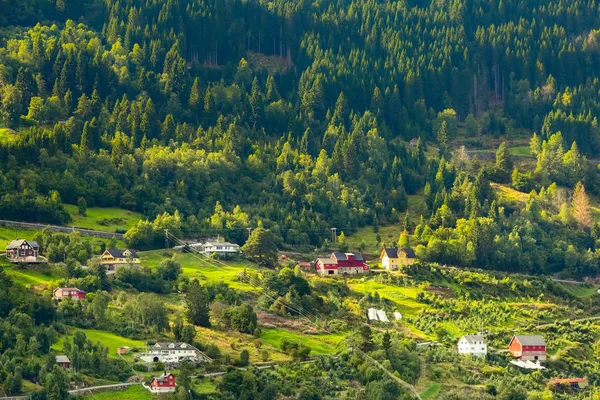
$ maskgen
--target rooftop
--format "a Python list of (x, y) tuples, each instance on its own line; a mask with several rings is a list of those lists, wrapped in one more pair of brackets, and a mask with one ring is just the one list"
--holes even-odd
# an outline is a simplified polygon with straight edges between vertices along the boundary
[(70, 362), (69, 358), (65, 355), (57, 355), (56, 358), (56, 362), (59, 363), (70, 363)]
[(30, 241), (23, 239), (15, 239), (10, 242), (6, 249), (15, 249), (20, 247), (21, 245), (25, 243), (30, 245), (31, 247), (40, 249), (39, 248), (39, 244), (35, 241), (32, 240)]
[(61, 290), (66, 290), (73, 291), (84, 292), (84, 291), (74, 287), (59, 287), (55, 289), (54, 288), (54, 292)]
[(528, 346), (546, 346), (546, 344), (542, 336), (540, 335), (515, 335), (515, 336), (521, 345)]
[(129, 252), (132, 258), (138, 258), (138, 254), (135, 250), (127, 249), (122, 250), (118, 249), (108, 249), (106, 250), (112, 257), (117, 258), (126, 258), (129, 256), (125, 255), (126, 250), (127, 251)]
[(479, 335), (464, 335), (461, 339), (465, 338), (464, 339), (469, 343), (472, 344), (477, 343), (481, 343), (481, 342), (485, 343), (487, 341), (486, 340), (483, 336)]

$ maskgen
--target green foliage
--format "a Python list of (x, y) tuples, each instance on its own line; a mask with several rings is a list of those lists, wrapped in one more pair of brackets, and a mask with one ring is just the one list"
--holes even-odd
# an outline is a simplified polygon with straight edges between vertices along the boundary
[(188, 286), (185, 300), (186, 310), (186, 314), (188, 321), (195, 325), (208, 327), (210, 324), (209, 316), (210, 306), (210, 299), (207, 291), (205, 287), (201, 286), (198, 280), (193, 280)]
[(78, 211), (80, 215), (85, 216), (87, 211), (87, 203), (84, 197), (80, 197), (78, 200)]
[(269, 267), (273, 267), (276, 265), (278, 258), (277, 247), (275, 243), (274, 235), (268, 230), (259, 227), (253, 230), (245, 244), (241, 249), (245, 256), (256, 263)]
[(229, 329), (237, 329), (239, 332), (252, 334), (257, 326), (257, 315), (249, 304), (242, 304), (244, 305), (229, 308), (225, 311), (222, 317), (222, 320), (225, 326)]

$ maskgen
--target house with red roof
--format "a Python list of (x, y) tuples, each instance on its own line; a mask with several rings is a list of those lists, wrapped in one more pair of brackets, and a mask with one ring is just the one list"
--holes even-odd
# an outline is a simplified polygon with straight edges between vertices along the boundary
[(175, 392), (176, 390), (176, 380), (175, 376), (171, 373), (167, 374), (165, 371), (162, 375), (153, 378), (148, 389), (153, 393), (159, 394)]
[(325, 275), (352, 274), (364, 273), (369, 270), (369, 266), (366, 263), (362, 254), (358, 253), (349, 253), (333, 252), (329, 258), (320, 258), (315, 261), (315, 268), (317, 273)]
[(551, 379), (548, 383), (551, 387), (560, 388), (574, 389), (578, 390), (581, 389), (585, 389), (589, 384), (588, 378), (557, 378), (555, 379)]

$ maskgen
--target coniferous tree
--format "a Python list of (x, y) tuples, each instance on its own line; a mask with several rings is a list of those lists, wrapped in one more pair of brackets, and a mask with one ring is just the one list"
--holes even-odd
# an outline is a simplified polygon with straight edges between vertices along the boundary
[(209, 327), (211, 325), (209, 317), (210, 307), (210, 300), (208, 292), (204, 286), (200, 285), (199, 281), (195, 279), (189, 285), (185, 298), (186, 314), (188, 321), (197, 326)]
[(589, 199), (585, 191), (585, 188), (581, 181), (576, 184), (572, 202), (573, 215), (580, 228), (590, 228), (593, 223), (593, 217), (591, 212), (591, 208)]

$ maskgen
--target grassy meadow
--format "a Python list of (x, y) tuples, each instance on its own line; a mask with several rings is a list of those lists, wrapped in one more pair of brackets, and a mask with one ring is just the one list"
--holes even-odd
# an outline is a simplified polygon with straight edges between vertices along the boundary
[(201, 281), (222, 281), (228, 284), (234, 289), (244, 291), (257, 291), (254, 287), (241, 281), (237, 276), (245, 270), (249, 272), (253, 271), (258, 272), (267, 270), (245, 260), (236, 260), (224, 261), (224, 265), (217, 266), (202, 258), (203, 256), (172, 250), (167, 251), (163, 250), (155, 250), (157, 251), (142, 252), (140, 255), (140, 260), (143, 266), (155, 267), (164, 260), (172, 257), (176, 261), (182, 265), (183, 275), (193, 279), (196, 278)]
[[(87, 337), (93, 342), (100, 342), (109, 349), (109, 357), (118, 358), (117, 352), (117, 348), (121, 346), (128, 346), (132, 348), (137, 347), (142, 349), (146, 346), (145, 341), (126, 338), (104, 331), (93, 329), (85, 329), (73, 328), (69, 330), (68, 335), (71, 339), (76, 330), (80, 330), (84, 331)], [(61, 336), (60, 338), (52, 347), (55, 351), (59, 352), (63, 349), (65, 338), (65, 336)]]
[[(391, 225), (377, 226), (377, 233), (373, 227), (369, 226), (358, 229), (354, 234), (346, 236), (346, 240), (351, 251), (355, 251), (359, 249), (362, 243), (364, 243), (364, 253), (368, 256), (371, 261), (374, 257), (378, 259), (381, 247), (377, 243), (377, 234), (381, 239), (381, 244), (385, 243), (389, 247), (395, 246), (398, 240), (400, 234), (403, 230), (403, 221), (406, 213), (400, 213), (398, 219), (398, 223)], [(422, 194), (408, 195), (408, 207), (409, 219), (413, 225), (419, 224), (420, 216), (426, 214), (426, 205)], [(342, 233), (338, 230), (338, 234)]]
[(0, 226), (0, 253), (4, 253), (6, 247), (12, 240), (17, 239), (24, 239), (31, 240), (39, 232), (35, 230), (28, 230), (20, 228), (15, 228), (3, 226)]
[(49, 288), (56, 287), (59, 281), (67, 277), (62, 268), (56, 266), (45, 264), (40, 264), (33, 266), (22, 267), (15, 265), (3, 265), (0, 261), (0, 265), (4, 270), (14, 281), (27, 287), (34, 286), (41, 288)]
[(83, 397), (84, 400), (152, 400), (157, 398), (157, 396), (151, 393), (141, 385), (134, 385), (128, 387), (123, 390), (101, 392), (97, 392)]
[(287, 340), (291, 342), (301, 343), (311, 348), (311, 355), (330, 355), (334, 354), (338, 351), (340, 343), (344, 340), (345, 334), (341, 333), (323, 334), (309, 335), (277, 328), (262, 328), (262, 333), (260, 337), (260, 340), (276, 348), (280, 348), (282, 341)]
[(87, 209), (85, 216), (80, 215), (77, 206), (66, 204), (65, 208), (73, 220), (67, 225), (82, 228), (112, 232), (124, 232), (134, 226), (139, 220), (144, 218), (142, 214), (131, 211), (118, 208), (103, 208), (91, 207)]

